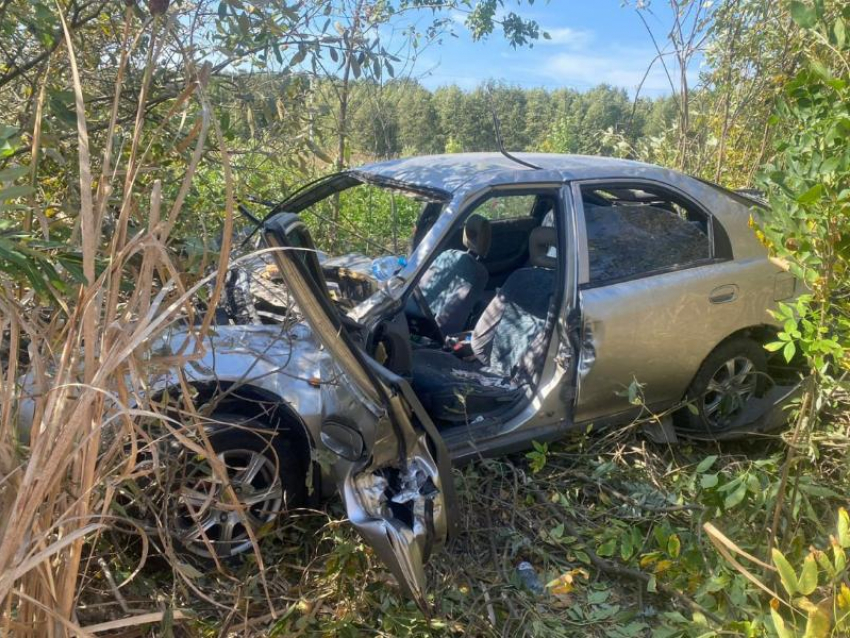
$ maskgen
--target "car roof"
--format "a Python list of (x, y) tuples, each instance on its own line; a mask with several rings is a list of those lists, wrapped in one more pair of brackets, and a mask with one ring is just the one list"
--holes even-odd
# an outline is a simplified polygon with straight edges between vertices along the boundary
[[(525, 175), (530, 183), (539, 177), (540, 171), (524, 166), (500, 153), (486, 153), (464, 153), (417, 156), (372, 163), (359, 167), (352, 172), (376, 179), (419, 186), (451, 193), (474, 178), (487, 180), (494, 184), (506, 181), (521, 184)], [(623, 177), (643, 177), (651, 179), (669, 179), (672, 171), (654, 165), (628, 160), (596, 156), (537, 153), (512, 153), (520, 160), (538, 166), (550, 175), (555, 174), (564, 180)]]

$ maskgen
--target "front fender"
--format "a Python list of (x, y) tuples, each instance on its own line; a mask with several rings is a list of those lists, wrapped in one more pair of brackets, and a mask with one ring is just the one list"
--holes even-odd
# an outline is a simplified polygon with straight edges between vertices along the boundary
[(230, 387), (243, 385), (257, 388), (275, 396), (299, 416), (313, 441), (318, 441), (322, 409), (320, 382), (326, 378), (330, 360), (313, 339), (311, 330), (301, 323), (287, 329), (277, 326), (254, 325), (214, 326), (208, 336), (201, 338), (185, 329), (176, 330), (165, 335), (154, 344), (150, 351), (150, 361), (154, 368), (150, 381), (150, 393), (156, 394), (168, 388), (181, 386), (179, 374), (183, 375), (185, 382), (190, 385), (222, 384)]

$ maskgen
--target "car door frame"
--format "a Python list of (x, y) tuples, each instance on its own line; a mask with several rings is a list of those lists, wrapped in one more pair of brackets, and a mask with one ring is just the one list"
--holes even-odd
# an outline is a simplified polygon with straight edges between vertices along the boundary
[[(341, 316), (297, 253), (300, 249), (287, 244), (287, 230), (299, 225), (296, 217), (280, 213), (264, 221), (264, 234), (286, 285), (317, 340), (327, 351), (347, 382), (338, 377), (322, 383), (323, 419), (320, 437), (324, 447), (336, 456), (332, 469), (351, 522), (394, 574), (405, 592), (427, 613), (424, 564), (432, 551), (445, 543), (455, 534), (457, 505), (449, 456), (441, 436), (405, 380), (382, 367), (355, 342)], [(385, 474), (396, 470), (399, 490), (392, 498)], [(397, 512), (411, 502), (409, 519)], [(402, 492), (405, 500), (393, 500)]]
[[(678, 266), (657, 270), (607, 282), (601, 285), (611, 285), (631, 280), (683, 269), (699, 267), (732, 260), (731, 247), (728, 256), (717, 256), (718, 234), (726, 235), (726, 231), (717, 217), (691, 195), (675, 185), (649, 178), (625, 176), (620, 177), (594, 178), (575, 180), (570, 182), (571, 203), (576, 216), (577, 230), (577, 239), (581, 256), (578, 284), (579, 290), (589, 285), (589, 255), (585, 212), (581, 188), (588, 185), (611, 185), (619, 182), (625, 185), (643, 185), (668, 191), (688, 202), (709, 220), (707, 226), (710, 250), (710, 256), (703, 260), (682, 266)], [(725, 242), (730, 242), (726, 237)]]
[(556, 195), (560, 217), (555, 226), (563, 259), (559, 257), (559, 272), (557, 281), (564, 284), (546, 357), (535, 397), (517, 412), (508, 416), (500, 415), (493, 427), (488, 427), (486, 423), (478, 423), (482, 430), (491, 433), (474, 442), (465, 432), (444, 433), (444, 439), (456, 464), (484, 456), (495, 456), (528, 448), (532, 440), (542, 441), (558, 439), (572, 429), (579, 349), (579, 331), (581, 324), (578, 306), (578, 280), (580, 265), (577, 218), (571, 199), (570, 184), (560, 180), (545, 179), (540, 181), (493, 184), (467, 192), (457, 205), (457, 211), (448, 227), (443, 229), (428, 258), (417, 266), (423, 273), (448, 239), (480, 203), (500, 192), (527, 193), (548, 191)]

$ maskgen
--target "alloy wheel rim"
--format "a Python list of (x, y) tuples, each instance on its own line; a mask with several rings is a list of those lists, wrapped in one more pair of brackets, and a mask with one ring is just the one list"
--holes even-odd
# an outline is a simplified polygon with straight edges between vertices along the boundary
[(251, 549), (252, 544), (247, 525), (256, 536), (261, 527), (277, 517), (284, 505), (284, 491), (274, 459), (254, 450), (234, 449), (220, 452), (216, 455), (225, 467), (230, 485), (241, 509), (233, 500), (227, 487), (227, 483), (217, 476), (206, 459), (189, 465), (177, 493), (176, 512), (172, 519), (173, 531), (187, 550), (204, 558), (233, 556)]
[(703, 395), (702, 414), (712, 427), (722, 427), (726, 426), (741, 413), (747, 401), (755, 395), (758, 382), (758, 371), (754, 363), (747, 356), (737, 356), (727, 360), (714, 372)]

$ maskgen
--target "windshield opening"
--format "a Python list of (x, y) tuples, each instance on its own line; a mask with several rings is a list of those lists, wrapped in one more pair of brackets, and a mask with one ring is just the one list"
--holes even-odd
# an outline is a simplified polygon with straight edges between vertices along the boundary
[(405, 266), (415, 237), (421, 235), (422, 228), (417, 229), (417, 224), (429, 226), (444, 207), (444, 201), (433, 196), (405, 188), (401, 185), (346, 181), (322, 197), (299, 208), (298, 215), (308, 228), (315, 244), (331, 297), (345, 306), (351, 307), (365, 300), (377, 291), (380, 283), (390, 278)]
[(363, 257), (374, 258), (390, 255), (403, 255), (408, 252), (417, 221), (427, 207), (441, 209), (443, 205), (433, 198), (401, 187), (363, 182), (352, 183), (346, 180), (337, 188), (317, 200), (289, 210), (297, 212), (309, 229), (317, 248), (328, 257), (357, 253)]

